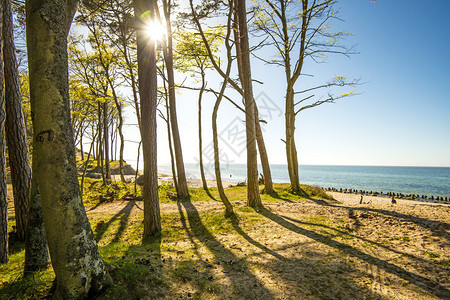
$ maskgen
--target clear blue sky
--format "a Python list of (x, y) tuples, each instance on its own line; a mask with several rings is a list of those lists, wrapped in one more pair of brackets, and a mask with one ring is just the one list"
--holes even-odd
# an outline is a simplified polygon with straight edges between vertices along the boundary
[[(347, 45), (355, 44), (359, 53), (350, 58), (331, 56), (327, 63), (318, 65), (308, 64), (304, 72), (312, 74), (317, 82), (326, 81), (336, 75), (342, 75), (352, 78), (360, 78), (366, 83), (358, 88), (361, 95), (303, 112), (298, 115), (296, 136), (300, 164), (353, 165), (434, 166), (450, 166), (450, 31), (448, 23), (450, 12), (450, 0), (399, 0), (393, 1), (379, 0), (375, 3), (365, 0), (344, 0), (337, 3), (341, 10), (341, 17), (345, 22), (334, 21), (333, 28), (356, 34), (347, 40)], [(178, 98), (178, 109), (185, 162), (195, 162), (198, 156), (197, 121), (197, 99), (194, 93), (179, 93)], [(262, 81), (264, 85), (254, 84), (255, 96), (263, 92), (283, 111), (285, 86), (282, 68), (269, 67), (253, 59), (252, 74), (255, 79)], [(263, 128), (270, 162), (274, 164), (286, 163), (284, 144), (280, 139), (284, 137), (284, 115), (279, 111), (272, 111), (272, 115), (265, 118), (268, 122)], [(226, 131), (220, 146), (227, 153), (229, 162), (245, 163), (246, 155), (238, 141)], [(236, 125), (235, 129), (243, 128), (239, 121), (244, 116), (225, 102), (220, 111), (219, 127), (221, 131)], [(158, 129), (158, 160), (160, 164), (169, 162), (165, 124), (160, 121)], [(210, 114), (213, 99), (208, 97), (205, 101), (204, 140), (205, 147), (211, 141)], [(136, 151), (133, 144), (127, 144), (126, 160), (133, 161)], [(138, 131), (127, 130), (127, 140), (139, 140)], [(307, 80), (300, 80), (297, 89), (307, 88)], [(208, 82), (212, 86), (221, 80), (214, 75)], [(135, 123), (133, 115), (129, 114), (127, 123)], [(230, 92), (236, 101), (240, 102), (239, 96)]]

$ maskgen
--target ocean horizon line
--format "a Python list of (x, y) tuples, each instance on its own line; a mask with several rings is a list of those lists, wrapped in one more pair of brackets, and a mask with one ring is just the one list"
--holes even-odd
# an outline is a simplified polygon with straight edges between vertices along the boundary
[[(304, 166), (315, 166), (338, 167), (383, 167), (404, 168), (450, 168), (450, 165), (446, 166), (423, 165), (366, 165), (338, 164), (299, 164), (299, 167)], [(238, 166), (246, 165), (246, 163), (230, 163), (226, 164), (221, 162), (221, 166), (233, 165)], [(271, 163), (268, 165), (273, 166), (287, 166), (287, 163)], [(186, 165), (199, 165), (199, 163), (197, 162), (185, 162)], [(164, 162), (166, 163), (157, 164), (163, 166), (172, 164), (169, 162)], [(257, 166), (261, 166), (260, 162)]]
[[(330, 165), (299, 165), (300, 183), (327, 188), (381, 191), (408, 194), (416, 194), (432, 196), (442, 196), (446, 197), (450, 196), (450, 167), (428, 167), (406, 166), (364, 166)], [(222, 181), (239, 182), (245, 182), (247, 175), (246, 164), (222, 164), (221, 169)], [(271, 171), (272, 181), (275, 183), (289, 183), (290, 180), (286, 164), (271, 164)], [(201, 178), (198, 163), (186, 163), (185, 168), (186, 178), (197, 179)], [(204, 165), (205, 174), (207, 179), (211, 180), (215, 180), (214, 166), (209, 163)], [(172, 174), (170, 164), (158, 165), (159, 173)], [(261, 165), (259, 163), (258, 168), (259, 173), (263, 174)]]

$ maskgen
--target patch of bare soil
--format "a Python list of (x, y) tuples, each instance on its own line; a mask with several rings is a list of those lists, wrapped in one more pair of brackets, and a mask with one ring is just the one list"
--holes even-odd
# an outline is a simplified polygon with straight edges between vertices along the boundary
[[(163, 298), (189, 298), (197, 295), (204, 299), (410, 299), (450, 299), (450, 205), (432, 205), (400, 202), (396, 205), (374, 201), (370, 204), (360, 205), (354, 198), (344, 202), (311, 199), (291, 202), (285, 201), (266, 203), (265, 207), (256, 212), (245, 207), (245, 201), (233, 202), (234, 207), (241, 217), (230, 221), (230, 230), (225, 233), (206, 227), (203, 216), (224, 211), (220, 202), (196, 203), (188, 202), (161, 204), (161, 212), (178, 215), (170, 225), (185, 233), (177, 241), (167, 245), (162, 240), (160, 256), (162, 269), (180, 270), (181, 279), (176, 290), (163, 291), (155, 296)], [(118, 201), (97, 207), (87, 208), (88, 214), (111, 214), (126, 210), (131, 216), (142, 214), (142, 202), (128, 201)], [(202, 278), (208, 283), (200, 285), (198, 278)], [(179, 264), (175, 266), (175, 261), (183, 262), (184, 269)]]

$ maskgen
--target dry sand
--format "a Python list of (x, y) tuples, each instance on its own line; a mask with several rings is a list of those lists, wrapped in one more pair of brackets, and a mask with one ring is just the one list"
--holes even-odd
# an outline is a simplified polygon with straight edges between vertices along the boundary
[[(341, 202), (346, 205), (359, 205), (361, 196), (360, 194), (352, 194), (336, 192), (327, 192), (328, 194), (333, 196), (333, 198)], [(363, 195), (363, 204), (384, 205), (391, 205), (391, 198), (387, 197), (373, 196), (369, 196)], [(396, 199), (397, 205), (449, 205), (444, 203), (440, 203), (437, 201), (433, 202), (429, 201), (420, 201), (401, 199)]]

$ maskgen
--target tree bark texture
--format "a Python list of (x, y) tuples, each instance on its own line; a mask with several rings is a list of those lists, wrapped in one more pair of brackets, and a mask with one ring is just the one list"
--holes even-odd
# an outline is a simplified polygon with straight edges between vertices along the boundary
[(167, 0), (163, 0), (167, 30), (167, 45), (163, 45), (164, 53), (164, 57), (166, 65), (168, 82), (169, 106), (170, 114), (170, 118), (175, 156), (178, 180), (178, 196), (181, 198), (189, 197), (189, 193), (187, 185), (182, 150), (180, 137), (177, 118), (175, 90), (175, 83), (173, 65), (172, 33), (170, 19), (170, 2), (168, 5)]
[(66, 0), (28, 0), (26, 6), (27, 40), (31, 104), (34, 134), (33, 139), (36, 172), (42, 204), (42, 211), (51, 260), (56, 276), (56, 288), (54, 299), (80, 299), (87, 298), (111, 284), (111, 279), (106, 272), (88, 219), (82, 202), (78, 182), (72, 126), (71, 127), (68, 87), (67, 36), (78, 1)]
[(4, 66), (4, 79), (6, 104), (6, 138), (8, 149), (15, 209), (15, 215), (17, 235), (20, 241), (25, 241), (25, 236), (28, 208), (28, 204), (30, 196), (31, 180), (31, 168), (27, 140), (25, 123), (22, 105), (22, 99), (20, 91), (18, 67), (16, 57), (13, 33), (13, 24), (10, 0), (2, 0), (3, 12), (3, 26), (2, 31), (4, 46), (3, 54)]
[[(149, 236), (161, 231), (161, 221), (158, 191), (157, 160), (157, 137), (156, 124), (157, 92), (156, 43), (147, 37), (145, 29), (145, 22), (155, 18), (156, 1), (134, 0), (134, 4), (135, 16), (138, 21), (139, 26), (143, 27), (136, 29), (137, 39), (138, 69), (138, 75), (141, 115), (141, 137), (143, 149), (144, 171), (144, 184), (143, 188), (144, 206), (144, 237)], [(144, 15), (146, 11), (150, 11), (150, 19)]]
[[(5, 128), (6, 113), (5, 108), (4, 82), (3, 69), (3, 38), (0, 41), (0, 264), (8, 262), (8, 240), (7, 197), (6, 170), (6, 156), (5, 158), (6, 151)], [(0, 33), (2, 29), (3, 9), (0, 4)]]
[[(32, 272), (41, 269), (47, 268), (50, 262), (49, 257), (44, 225), (38, 182), (36, 174), (36, 170), (34, 168), (31, 185), (31, 195), (29, 205), (25, 246), (25, 260), (24, 273)], [(35, 166), (34, 162), (32, 166)]]
[(255, 108), (252, 87), (249, 47), (248, 34), (246, 18), (246, 4), (245, 0), (236, 0), (237, 8), (240, 39), (242, 63), (242, 84), (244, 91), (244, 97), (246, 121), (247, 156), (247, 204), (252, 207), (256, 207), (261, 206), (261, 200), (259, 192), (257, 161), (256, 139), (255, 122)]

